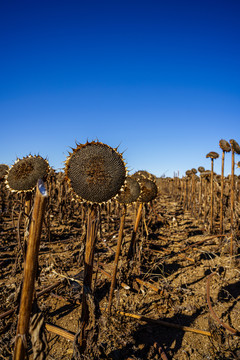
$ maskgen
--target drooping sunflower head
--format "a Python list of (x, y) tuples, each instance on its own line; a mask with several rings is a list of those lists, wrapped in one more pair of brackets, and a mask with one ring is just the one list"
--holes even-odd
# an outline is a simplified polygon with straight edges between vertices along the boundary
[(25, 192), (32, 191), (36, 185), (39, 179), (45, 179), (49, 170), (49, 166), (48, 161), (40, 156), (34, 156), (30, 155), (21, 159), (17, 159), (16, 161), (9, 170), (6, 176), (6, 182), (7, 186), (11, 191), (16, 192)]
[(79, 144), (69, 155), (66, 162), (65, 173), (68, 183), (79, 199), (85, 201), (92, 203), (102, 203), (107, 201), (116, 196), (119, 192), (124, 184), (126, 177), (126, 168), (122, 156), (118, 151), (103, 143), (93, 141), (83, 144)]
[(205, 171), (205, 168), (201, 166), (199, 166), (198, 169), (199, 172), (202, 173)]
[(209, 180), (211, 176), (211, 170), (205, 170), (202, 174), (203, 177), (207, 180)]
[(154, 181), (156, 181), (156, 176), (152, 174), (145, 170), (138, 170), (138, 171), (134, 173), (131, 177), (135, 179), (136, 180), (140, 180), (138, 179), (144, 178)]
[(206, 158), (217, 159), (219, 156), (219, 154), (213, 151), (209, 152), (206, 156)]
[(120, 203), (126, 204), (130, 204), (136, 201), (137, 201), (138, 198), (140, 193), (140, 186), (138, 182), (136, 180), (129, 176), (128, 177), (127, 175), (126, 180), (124, 187), (121, 190), (117, 198), (117, 201)]
[(231, 151), (231, 147), (230, 145), (226, 140), (222, 139), (219, 141), (219, 145), (221, 149), (225, 152), (229, 152)]
[(235, 153), (240, 154), (240, 147), (238, 143), (233, 139), (232, 139), (228, 141), (230, 142), (230, 143), (232, 147), (232, 149), (233, 149)]
[(155, 199), (156, 198), (158, 193), (158, 189), (156, 184), (154, 181), (147, 179), (142, 178), (139, 181), (141, 192), (139, 196), (139, 201), (142, 202), (146, 203), (151, 201)]
[(8, 165), (4, 164), (0, 164), (0, 181), (3, 180), (8, 171), (9, 168)]
[(198, 171), (194, 168), (191, 169), (192, 174), (196, 174), (197, 172)]

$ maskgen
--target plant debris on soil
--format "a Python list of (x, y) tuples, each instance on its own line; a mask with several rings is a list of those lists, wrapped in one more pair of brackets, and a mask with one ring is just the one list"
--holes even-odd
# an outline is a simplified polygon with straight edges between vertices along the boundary
[[(29, 332), (26, 345), (29, 359), (38, 359), (37, 349), (43, 349), (47, 359), (129, 359), (189, 359), (193, 360), (208, 359), (240, 359), (240, 262), (238, 245), (239, 233), (236, 229), (234, 254), (230, 257), (230, 232), (226, 230), (224, 235), (219, 235), (217, 213), (215, 217), (215, 230), (211, 235), (202, 217), (198, 216), (197, 209), (187, 208), (178, 194), (166, 191), (160, 185), (157, 199), (145, 205), (140, 225), (137, 234), (137, 250), (134, 259), (126, 260), (137, 210), (136, 204), (128, 206), (124, 232), (124, 238), (118, 268), (116, 285), (110, 315), (108, 311), (108, 299), (120, 221), (121, 205), (116, 202), (105, 204), (101, 208), (94, 261), (93, 286), (92, 295), (89, 299), (90, 315), (88, 330), (87, 348), (84, 357), (79, 357), (76, 347), (76, 335), (79, 330), (79, 321), (81, 314), (81, 307), (86, 229), (87, 206), (73, 200), (72, 194), (68, 192), (64, 179), (59, 177), (57, 181), (58, 187), (49, 186), (49, 198), (42, 232), (36, 286), (36, 290)], [(28, 230), (27, 218), (22, 213), (23, 196), (19, 194), (11, 194), (5, 198), (5, 210), (0, 213), (0, 287), (0, 359), (12, 359), (15, 339), (21, 288), (23, 275), (24, 239)]]

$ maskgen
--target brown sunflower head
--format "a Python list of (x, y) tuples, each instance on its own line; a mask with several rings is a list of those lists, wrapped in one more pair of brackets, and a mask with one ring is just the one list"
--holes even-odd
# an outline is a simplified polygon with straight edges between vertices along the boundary
[(202, 173), (205, 171), (205, 168), (201, 166), (199, 168), (198, 166), (198, 170), (201, 174)]
[(213, 151), (211, 152), (209, 152), (206, 156), (206, 158), (217, 159), (219, 156), (219, 154)]
[(152, 174), (145, 170), (140, 170), (136, 172), (131, 176), (131, 177), (135, 179), (136, 180), (140, 180), (138, 179), (144, 178), (154, 181), (156, 181), (156, 176)]
[(231, 151), (231, 147), (229, 143), (225, 140), (221, 139), (219, 142), (219, 145), (221, 149), (225, 152), (229, 152)]
[(140, 192), (140, 186), (137, 180), (127, 175), (125, 184), (117, 198), (118, 202), (125, 204), (130, 204), (134, 202), (138, 199)]
[(232, 149), (233, 149), (235, 153), (240, 154), (240, 147), (238, 143), (233, 139), (232, 139), (228, 141), (230, 142), (230, 143), (232, 147)]
[(205, 170), (202, 174), (203, 177), (207, 179), (210, 179), (211, 174), (211, 170)]
[(80, 144), (70, 153), (66, 163), (65, 172), (68, 183), (80, 200), (86, 201), (92, 203), (104, 203), (117, 195), (124, 184), (126, 176), (126, 168), (121, 154), (109, 146), (100, 142), (91, 141), (84, 144)]
[(146, 203), (153, 200), (157, 197), (158, 191), (157, 186), (155, 182), (151, 180), (142, 178), (139, 181), (141, 191), (139, 197), (138, 201)]
[(198, 171), (194, 168), (191, 169), (192, 174), (196, 174), (197, 172)]
[(8, 171), (9, 168), (8, 165), (4, 164), (0, 164), (0, 181), (3, 180)]
[(191, 176), (192, 175), (192, 171), (191, 170), (187, 170), (185, 173), (186, 176)]
[(47, 161), (40, 156), (34, 156), (30, 155), (21, 159), (17, 159), (13, 166), (9, 170), (6, 176), (6, 182), (7, 186), (11, 191), (16, 192), (21, 192), (32, 191), (36, 185), (39, 179), (45, 179), (49, 169), (49, 165)]

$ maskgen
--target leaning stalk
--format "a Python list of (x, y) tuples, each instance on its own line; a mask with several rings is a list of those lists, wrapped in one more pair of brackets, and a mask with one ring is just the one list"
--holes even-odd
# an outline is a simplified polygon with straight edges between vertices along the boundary
[(14, 353), (14, 360), (23, 360), (25, 356), (25, 348), (27, 335), (29, 326), (30, 316), (32, 308), (32, 304), (34, 289), (34, 284), (36, 276), (38, 260), (38, 256), (40, 243), (40, 239), (45, 208), (47, 199), (47, 192), (41, 180), (38, 181), (38, 182), (33, 211), (29, 234), (29, 238), (26, 257), (24, 272), (24, 277), (20, 305), (16, 339)]
[(121, 248), (123, 237), (123, 233), (125, 221), (126, 213), (126, 205), (124, 204), (123, 206), (121, 218), (120, 223), (120, 227), (119, 231), (117, 247), (115, 255), (114, 263), (113, 268), (113, 272), (112, 276), (111, 285), (109, 296), (108, 309), (109, 313), (111, 312), (111, 308), (113, 295), (116, 282), (116, 276), (117, 272), (118, 264)]

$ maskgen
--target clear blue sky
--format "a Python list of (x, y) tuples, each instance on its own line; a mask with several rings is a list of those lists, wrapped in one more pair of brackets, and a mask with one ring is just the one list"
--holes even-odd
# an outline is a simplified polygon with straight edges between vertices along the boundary
[[(38, 153), (49, 160), (50, 165), (57, 169), (63, 167), (69, 148), (75, 146), (75, 140), (81, 143), (97, 139), (115, 148), (119, 145), (129, 168), (133, 172), (143, 168), (159, 176), (166, 172), (167, 177), (180, 170), (180, 177), (187, 169), (200, 166), (210, 167), (210, 160), (204, 157), (210, 150), (221, 153), (218, 143), (221, 138), (228, 140), (233, 138), (240, 144), (240, 0), (190, 0), (161, 0), (129, 1), (81, 0), (49, 1), (1, 0), (0, 8), (0, 163), (13, 164), (16, 158)], [(226, 174), (230, 169), (230, 155), (226, 154)], [(215, 161), (215, 169), (219, 174), (221, 159)]]

